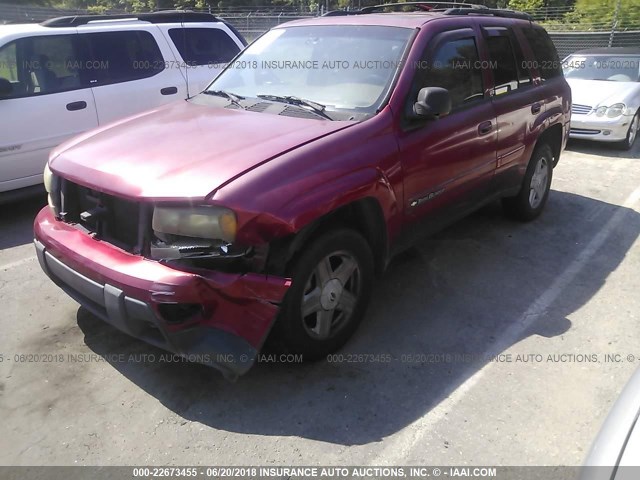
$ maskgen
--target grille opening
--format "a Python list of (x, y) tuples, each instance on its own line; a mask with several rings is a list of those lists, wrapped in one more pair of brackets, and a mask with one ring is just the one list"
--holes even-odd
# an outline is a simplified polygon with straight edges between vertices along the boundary
[(63, 190), (64, 206), (64, 222), (78, 224), (90, 232), (95, 233), (98, 238), (109, 242), (131, 253), (139, 254), (144, 252), (146, 235), (146, 228), (140, 223), (145, 221), (145, 206), (139, 203), (93, 190), (89, 188), (66, 181)]
[(576, 128), (570, 128), (570, 133), (580, 134), (591, 135), (595, 135), (601, 133), (601, 130), (586, 129)]
[(592, 111), (592, 107), (590, 106), (577, 104), (573, 104), (571, 110), (573, 114), (587, 114), (591, 112)]

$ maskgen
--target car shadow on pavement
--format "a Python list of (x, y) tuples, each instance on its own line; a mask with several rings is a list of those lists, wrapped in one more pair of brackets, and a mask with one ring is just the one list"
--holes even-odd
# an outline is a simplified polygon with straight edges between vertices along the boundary
[(0, 250), (9, 248), (29, 243), (33, 241), (33, 230), (32, 226), (35, 216), (47, 202), (45, 195), (38, 195), (25, 200), (0, 205)]
[[(343, 445), (359, 445), (380, 441), (420, 418), (453, 393), (468, 378), (491, 361), (481, 356), (535, 335), (550, 338), (563, 334), (573, 326), (567, 317), (587, 303), (597, 293), (611, 273), (616, 269), (640, 233), (640, 217), (635, 211), (574, 194), (552, 191), (547, 211), (536, 221), (525, 224), (505, 220), (498, 205), (492, 205), (423, 242), (394, 260), (387, 272), (378, 280), (368, 314), (354, 338), (332, 360), (307, 364), (261, 363), (235, 383), (226, 382), (218, 372), (203, 366), (184, 362), (110, 362), (113, 368), (181, 417), (220, 430), (245, 434), (300, 437)], [(162, 351), (124, 335), (80, 308), (76, 316), (87, 346), (98, 355), (153, 353), (157, 358)], [(511, 337), (505, 335), (568, 268), (576, 268), (576, 276), (537, 320)], [(585, 251), (615, 214), (620, 224), (593, 254), (585, 257)], [(473, 361), (462, 360), (464, 355), (473, 356)]]
[(640, 158), (640, 140), (638, 140), (630, 150), (623, 150), (609, 143), (592, 141), (579, 139), (570, 139), (566, 147), (568, 151), (584, 154), (601, 156), (611, 158)]

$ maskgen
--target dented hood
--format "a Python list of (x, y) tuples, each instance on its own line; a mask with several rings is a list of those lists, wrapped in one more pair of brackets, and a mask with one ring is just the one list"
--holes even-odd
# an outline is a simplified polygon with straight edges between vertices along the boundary
[(113, 123), (75, 138), (61, 145), (52, 152), (50, 165), (52, 170), (66, 178), (97, 190), (130, 198), (171, 199), (191, 198), (195, 199), (204, 198), (221, 186), (255, 167), (299, 146), (348, 126), (356, 122), (317, 120), (223, 108), (183, 101)]

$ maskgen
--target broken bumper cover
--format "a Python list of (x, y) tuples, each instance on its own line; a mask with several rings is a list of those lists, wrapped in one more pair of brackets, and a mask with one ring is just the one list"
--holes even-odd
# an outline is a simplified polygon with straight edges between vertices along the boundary
[(228, 377), (242, 375), (250, 369), (278, 311), (278, 306), (290, 284), (289, 279), (257, 274), (230, 274), (212, 271), (197, 274), (181, 271), (143, 257), (130, 254), (108, 243), (96, 239), (71, 225), (55, 220), (49, 208), (45, 206), (35, 219), (34, 228), (36, 252), (42, 269), (63, 290), (95, 315), (128, 334), (193, 361), (211, 366), (220, 370)]

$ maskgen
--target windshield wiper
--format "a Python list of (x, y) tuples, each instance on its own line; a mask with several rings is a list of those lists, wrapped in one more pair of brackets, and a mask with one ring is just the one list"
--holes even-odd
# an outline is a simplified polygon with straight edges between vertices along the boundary
[(230, 103), (239, 107), (239, 108), (246, 109), (240, 104), (240, 100), (244, 100), (246, 98), (223, 90), (206, 90), (202, 93), (206, 94), (223, 97), (229, 99)]
[(322, 104), (308, 100), (293, 96), (282, 96), (266, 94), (262, 94), (257, 96), (257, 97), (265, 100), (279, 102), (301, 107), (306, 107), (319, 116), (329, 120), (334, 120), (325, 112), (326, 106)]

